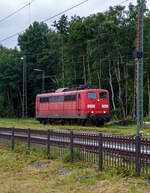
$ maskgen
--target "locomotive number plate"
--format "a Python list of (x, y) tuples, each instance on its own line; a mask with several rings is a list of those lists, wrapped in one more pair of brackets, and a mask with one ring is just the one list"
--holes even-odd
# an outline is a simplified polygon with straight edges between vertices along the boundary
[(102, 104), (102, 108), (108, 108), (108, 105), (106, 104)]
[(95, 105), (93, 104), (88, 104), (87, 107), (90, 108), (95, 108)]

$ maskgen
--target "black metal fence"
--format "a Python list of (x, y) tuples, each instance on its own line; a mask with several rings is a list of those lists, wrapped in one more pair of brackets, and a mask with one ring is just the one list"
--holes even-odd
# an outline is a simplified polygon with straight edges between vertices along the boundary
[(53, 154), (59, 153), (61, 157), (67, 154), (66, 159), (68, 159), (72, 162), (78, 160), (86, 161), (87, 162), (98, 163), (99, 169), (102, 171), (104, 167), (121, 168), (133, 172), (135, 172), (138, 177), (141, 174), (150, 174), (150, 139), (147, 139), (139, 137), (134, 137), (136, 136), (131, 137), (111, 135), (91, 133), (75, 132), (71, 131), (45, 130), (18, 129), (10, 128), (0, 128), (0, 138), (5, 138), (11, 140), (11, 147), (13, 151), (15, 147), (15, 139), (26, 142), (27, 144), (29, 154), (30, 152), (30, 148), (32, 144), (38, 144), (45, 145), (47, 149), (47, 156), (49, 157)]

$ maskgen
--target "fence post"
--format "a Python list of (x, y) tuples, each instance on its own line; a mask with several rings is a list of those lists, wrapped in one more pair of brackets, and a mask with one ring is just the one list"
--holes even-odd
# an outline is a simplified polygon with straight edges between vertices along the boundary
[(49, 159), (50, 153), (50, 130), (46, 131), (48, 132), (47, 135), (47, 155)]
[(14, 150), (14, 128), (12, 128), (11, 143), (11, 149)]
[(28, 132), (27, 142), (28, 148), (28, 152), (30, 155), (30, 151), (31, 141), (31, 131), (29, 127)]
[(141, 162), (141, 155), (139, 154), (141, 154), (140, 150), (141, 148), (140, 141), (140, 137), (138, 136), (136, 136), (136, 158), (135, 162), (136, 166), (136, 176), (139, 177), (140, 176)]
[(98, 138), (98, 148), (99, 162), (99, 170), (102, 171), (103, 163), (103, 148), (102, 135), (103, 134), (99, 133)]
[(73, 131), (70, 131), (70, 152), (71, 162), (75, 161), (74, 160), (73, 153)]

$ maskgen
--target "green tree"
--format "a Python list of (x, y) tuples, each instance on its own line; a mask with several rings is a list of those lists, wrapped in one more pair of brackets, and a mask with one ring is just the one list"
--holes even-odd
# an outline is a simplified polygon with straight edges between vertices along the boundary
[[(34, 69), (38, 69), (46, 71), (45, 72), (45, 90), (50, 90), (54, 88), (56, 88), (56, 84), (53, 79), (52, 76), (56, 76), (58, 63), (58, 54), (59, 56), (58, 47), (59, 37), (56, 33), (49, 29), (47, 25), (43, 23), (34, 22), (23, 34), (19, 36), (18, 41), (21, 50), (21, 54), (26, 56), (27, 60), (26, 59), (27, 65), (27, 89), (28, 97), (27, 95), (28, 101), (28, 115), (30, 116), (34, 116), (35, 112), (35, 97), (37, 93), (41, 92), (42, 86), (42, 72), (38, 72), (34, 71)], [(57, 44), (57, 49), (56, 47)]]
[(64, 55), (64, 51), (65, 41), (67, 36), (68, 30), (68, 23), (67, 16), (64, 15), (63, 14), (58, 22), (55, 21), (54, 24), (54, 26), (59, 34), (60, 34), (61, 38), (62, 46), (62, 86), (65, 87), (65, 66)]

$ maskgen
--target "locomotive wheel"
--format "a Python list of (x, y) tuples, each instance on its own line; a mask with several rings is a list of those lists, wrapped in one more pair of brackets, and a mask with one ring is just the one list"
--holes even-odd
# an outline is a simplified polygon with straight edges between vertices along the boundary
[(70, 118), (69, 123), (69, 125), (72, 125), (72, 121), (73, 122)]
[(48, 122), (49, 124), (53, 124), (53, 123), (52, 119), (49, 119)]
[(43, 120), (43, 124), (46, 125), (47, 124), (47, 120)]
[(63, 118), (61, 121), (61, 125), (64, 125), (65, 124), (65, 120)]
[(84, 120), (80, 120), (80, 124), (83, 126), (85, 126), (86, 122), (85, 118)]
[(96, 126), (103, 126), (104, 125), (104, 121), (96, 121)]

